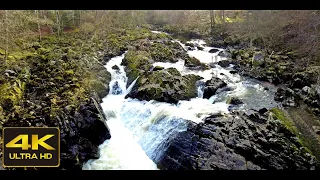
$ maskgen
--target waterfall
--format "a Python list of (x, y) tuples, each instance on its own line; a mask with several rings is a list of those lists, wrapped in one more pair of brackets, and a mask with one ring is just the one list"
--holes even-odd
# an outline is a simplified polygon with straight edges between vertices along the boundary
[[(111, 74), (110, 88), (109, 93), (102, 101), (101, 106), (106, 116), (111, 135), (111, 139), (107, 140), (99, 146), (100, 158), (87, 161), (83, 166), (83, 170), (100, 169), (125, 169), (136, 170), (140, 169), (151, 170), (158, 170), (156, 164), (165, 151), (171, 139), (175, 137), (180, 132), (187, 131), (187, 122), (190, 121), (197, 123), (203, 122), (203, 119), (211, 114), (220, 113), (229, 113), (228, 106), (226, 100), (228, 96), (236, 96), (240, 98), (244, 101), (244, 108), (272, 107), (273, 98), (272, 93), (265, 91), (260, 83), (249, 79), (245, 79), (237, 74), (230, 74), (231, 67), (223, 68), (216, 64), (214, 68), (202, 71), (196, 70), (190, 70), (184, 66), (184, 61), (180, 60), (175, 63), (154, 62), (153, 66), (161, 66), (165, 68), (175, 67), (182, 75), (195, 74), (203, 77), (203, 82), (197, 85), (197, 90), (198, 96), (189, 100), (180, 100), (176, 105), (153, 100), (149, 101), (142, 101), (125, 97), (132, 89), (139, 78), (138, 76), (126, 89), (128, 82), (128, 78), (121, 63), (126, 53), (113, 58), (104, 66)], [(224, 80), (227, 84), (226, 90), (219, 90), (209, 99), (203, 99), (204, 82), (212, 78), (212, 71), (217, 72), (216, 77)], [(211, 53), (207, 52), (213, 47), (208, 47), (204, 46), (204, 41), (199, 40), (195, 41), (205, 49), (201, 50), (186, 51), (188, 54), (195, 57), (204, 63), (211, 63), (213, 57), (219, 61), (223, 59), (216, 53)], [(184, 44), (175, 40), (185, 48)], [(118, 68), (111, 68), (118, 65)]]

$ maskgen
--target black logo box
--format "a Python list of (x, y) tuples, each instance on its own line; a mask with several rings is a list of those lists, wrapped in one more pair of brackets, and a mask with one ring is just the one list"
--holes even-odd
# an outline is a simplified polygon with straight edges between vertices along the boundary
[[(2, 161), (4, 167), (58, 167), (60, 164), (60, 132), (59, 128), (55, 127), (4, 127), (3, 130), (3, 163)], [(6, 148), (6, 144), (21, 134), (28, 134), (28, 144), (32, 145), (32, 135), (38, 135), (38, 140), (44, 136), (49, 134), (53, 134), (54, 136), (46, 140), (45, 143), (53, 147), (56, 150), (48, 150), (44, 148), (40, 145), (38, 146), (38, 150), (33, 150), (30, 148), (27, 150), (23, 150), (20, 148)], [(11, 153), (18, 153), (16, 154), (24, 153), (37, 154), (38, 159), (10, 159), (9, 154)], [(52, 153), (52, 159), (40, 159), (40, 155), (45, 153)], [(16, 143), (21, 145), (21, 139)]]

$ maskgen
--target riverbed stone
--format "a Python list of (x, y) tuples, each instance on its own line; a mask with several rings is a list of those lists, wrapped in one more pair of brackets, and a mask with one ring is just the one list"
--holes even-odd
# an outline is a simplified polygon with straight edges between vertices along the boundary
[[(207, 170), (211, 169), (216, 170), (265, 169), (269, 170), (286, 169), (294, 169), (307, 170), (319, 168), (315, 161), (315, 157), (311, 155), (303, 149), (301, 144), (293, 139), (279, 132), (283, 125), (275, 122), (278, 121), (268, 118), (268, 115), (259, 114), (257, 117), (264, 123), (253, 121), (249, 116), (242, 112), (233, 112), (229, 115), (225, 116), (210, 116), (206, 118), (203, 123), (197, 124), (193, 122), (189, 122), (187, 131), (181, 132), (170, 141), (167, 150), (165, 151), (157, 164), (163, 169), (168, 170)], [(273, 123), (273, 128), (268, 130), (266, 129)]]
[(210, 97), (214, 95), (219, 88), (222, 88), (226, 86), (227, 84), (222, 80), (216, 77), (212, 77), (211, 79), (205, 82), (204, 92), (203, 94), (203, 98), (209, 99)]
[(154, 100), (162, 102), (176, 103), (180, 100), (188, 100), (191, 98), (197, 97), (197, 91), (196, 82), (202, 78), (202, 77), (192, 74), (182, 76), (178, 70), (174, 68), (164, 69), (150, 72), (141, 76), (138, 80), (134, 86), (132, 90), (126, 97), (135, 98), (142, 100)]

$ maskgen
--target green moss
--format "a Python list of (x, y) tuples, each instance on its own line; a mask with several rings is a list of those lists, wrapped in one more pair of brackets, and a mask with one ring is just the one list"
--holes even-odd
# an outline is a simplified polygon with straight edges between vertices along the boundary
[(146, 71), (150, 69), (152, 65), (151, 64), (149, 61), (150, 57), (151, 58), (150, 54), (146, 51), (135, 51), (129, 50), (126, 54), (121, 64), (127, 66), (128, 71), (129, 69), (128, 75), (131, 80), (137, 78), (139, 75), (141, 71)]
[(150, 49), (150, 53), (152, 57), (155, 61), (165, 62), (170, 61), (168, 62), (174, 61), (174, 53), (167, 47), (160, 43), (153, 43)]
[(74, 70), (72, 69), (68, 70), (65, 71), (66, 75), (70, 75), (68, 76), (73, 75), (74, 75)]
[(201, 61), (194, 57), (187, 57), (185, 60), (185, 66), (189, 67), (193, 67), (200, 66), (204, 69), (208, 69), (206, 65), (206, 64), (199, 62)]
[(304, 137), (301, 135), (300, 134), (297, 128), (294, 124), (294, 123), (291, 119), (286, 116), (283, 110), (276, 108), (274, 108), (270, 110), (273, 114), (273, 118), (276, 119), (280, 120), (281, 124), (283, 125), (294, 134), (298, 137), (298, 142), (303, 146), (304, 150), (310, 154), (313, 154), (308, 147), (310, 147), (310, 145), (309, 140)]
[(291, 119), (288, 118), (281, 109), (275, 108), (274, 108), (270, 110), (273, 114), (275, 119), (276, 119), (280, 120), (283, 125), (294, 134), (297, 135), (298, 135), (298, 130), (295, 126)]
[(0, 55), (5, 55), (5, 50), (1, 49), (0, 50)]
[(256, 67), (260, 66), (260, 62), (258, 61), (254, 61), (253, 59), (252, 64), (252, 66)]
[(48, 53), (51, 51), (48, 49), (44, 48), (40, 47), (42, 48), (37, 49), (38, 53), (43, 55)]

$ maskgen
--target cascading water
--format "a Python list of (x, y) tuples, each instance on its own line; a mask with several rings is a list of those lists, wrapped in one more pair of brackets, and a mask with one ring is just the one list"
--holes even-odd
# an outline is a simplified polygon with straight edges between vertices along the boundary
[[(234, 96), (241, 98), (245, 104), (241, 107), (245, 110), (263, 107), (271, 107), (275, 106), (272, 92), (276, 90), (273, 86), (249, 79), (243, 78), (236, 74), (231, 74), (232, 67), (223, 68), (215, 63), (215, 67), (204, 71), (190, 70), (184, 66), (184, 61), (180, 60), (175, 63), (170, 63), (156, 62), (152, 66), (161, 66), (165, 68), (173, 67), (180, 71), (182, 75), (191, 74), (196, 74), (204, 78), (198, 86), (198, 97), (191, 99), (188, 101), (180, 100), (177, 105), (153, 101), (141, 101), (129, 98), (125, 99), (125, 95), (130, 92), (137, 79), (126, 89), (128, 79), (121, 62), (125, 54), (110, 59), (105, 67), (111, 74), (110, 91), (101, 104), (104, 112), (108, 119), (107, 123), (110, 129), (111, 135), (111, 139), (107, 140), (99, 147), (100, 151), (100, 159), (90, 160), (84, 164), (83, 169), (87, 170), (94, 169), (144, 169), (157, 170), (156, 164), (166, 149), (168, 142), (179, 132), (186, 131), (188, 120), (198, 123), (203, 121), (203, 118), (215, 113), (229, 113), (227, 101), (227, 97)], [(218, 55), (219, 51), (215, 53), (207, 52), (213, 48), (204, 46), (204, 41), (195, 39), (192, 43), (196, 43), (205, 49), (199, 50), (187, 51), (188, 54), (197, 58), (202, 62), (207, 63), (214, 63), (224, 59)], [(213, 75), (223, 80), (227, 83), (227, 87), (218, 90), (216, 94), (209, 99), (203, 99), (203, 92), (204, 82), (212, 78)], [(181, 44), (184, 49), (187, 49), (184, 44), (175, 40)], [(265, 85), (269, 88), (269, 92), (264, 89)], [(115, 65), (119, 67), (113, 69)], [(155, 30), (154, 33), (160, 33)]]
[[(124, 70), (124, 67), (120, 65), (123, 58), (125, 54), (114, 58), (113, 58), (108, 62), (106, 66), (107, 70), (111, 73), (111, 78), (109, 95), (104, 98), (101, 105), (106, 116), (108, 120), (107, 123), (110, 129), (111, 137), (113, 137), (109, 140), (107, 140), (99, 147), (100, 153), (100, 158), (96, 160), (90, 160), (83, 165), (83, 170), (98, 169), (128, 169), (132, 170), (147, 169), (157, 169), (157, 168), (153, 161), (149, 158), (141, 147), (134, 139), (134, 137), (131, 131), (125, 127), (124, 123), (121, 120), (120, 114), (122, 106), (125, 100), (125, 95), (128, 93), (126, 88), (127, 80), (128, 79)], [(111, 68), (116, 65), (120, 69), (113, 69)]]

